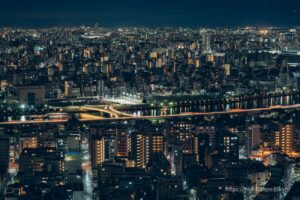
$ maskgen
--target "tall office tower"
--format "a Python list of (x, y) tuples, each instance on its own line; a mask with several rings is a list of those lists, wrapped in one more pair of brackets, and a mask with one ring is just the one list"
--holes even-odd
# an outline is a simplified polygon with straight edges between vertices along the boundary
[(276, 145), (279, 146), (282, 152), (285, 153), (289, 154), (290, 153), (293, 151), (294, 133), (294, 125), (292, 124), (280, 124), (279, 130), (280, 131), (276, 132)]
[(187, 121), (179, 121), (172, 124), (171, 124), (168, 130), (168, 136), (169, 138), (171, 143), (173, 142), (177, 142), (181, 143), (182, 147), (181, 146), (183, 154), (190, 154), (194, 153), (194, 140), (193, 127), (191, 123)]
[(247, 137), (247, 151), (248, 157), (251, 153), (251, 150), (254, 148), (259, 146), (261, 138), (260, 126), (258, 125), (250, 125), (248, 128), (247, 133), (246, 131)]
[(68, 82), (69, 81), (64, 81), (64, 95), (66, 96), (70, 95), (70, 86)]
[(173, 155), (172, 162), (172, 167), (173, 171), (176, 176), (181, 176), (182, 174), (182, 153), (181, 144), (177, 143), (173, 143), (172, 146), (172, 151)]
[(133, 161), (134, 160), (137, 167), (145, 167), (149, 161), (150, 157), (155, 153), (164, 153), (164, 139), (163, 135), (156, 133), (152, 134), (133, 133), (131, 139), (132, 150), (131, 152)]
[(126, 156), (124, 157), (128, 156), (129, 150), (129, 144), (128, 146), (129, 142), (129, 135), (127, 131), (125, 130), (117, 130), (117, 139), (116, 137), (117, 142), (116, 149), (117, 149), (116, 156), (121, 156), (119, 157)]
[(105, 161), (109, 161), (111, 160), (115, 157), (116, 151), (116, 140), (114, 135), (111, 135), (107, 136), (107, 135), (103, 137), (104, 151), (104, 157)]
[(9, 162), (9, 138), (0, 138), (0, 174), (3, 175), (4, 175), (8, 168)]
[(203, 33), (202, 36), (202, 47), (203, 53), (210, 53), (212, 52), (211, 47), (211, 36), (209, 31), (207, 31)]
[(196, 129), (196, 136), (198, 136), (200, 134), (207, 134), (209, 138), (209, 145), (210, 147), (214, 147), (215, 145), (214, 146), (215, 137), (215, 133), (216, 131), (214, 126), (197, 126)]
[(238, 165), (239, 157), (239, 141), (238, 136), (234, 134), (227, 130), (221, 130), (218, 134), (217, 133), (216, 144), (219, 156), (223, 159), (227, 165)]
[(231, 72), (231, 65), (229, 64), (224, 64), (224, 68), (226, 76), (230, 76)]
[(104, 162), (105, 158), (105, 148), (104, 141), (102, 137), (97, 135), (92, 135), (91, 138), (90, 145), (91, 161), (91, 165), (93, 169), (96, 169), (98, 165)]
[(176, 73), (177, 68), (176, 63), (176, 61), (173, 62), (172, 72), (175, 73)]
[(104, 93), (104, 80), (102, 79), (100, 80), (98, 80), (97, 83), (97, 94), (99, 97), (103, 97)]
[(209, 142), (209, 135), (206, 133), (199, 133), (195, 138), (195, 150), (197, 159), (200, 166), (208, 166), (209, 164), (209, 149), (210, 151)]

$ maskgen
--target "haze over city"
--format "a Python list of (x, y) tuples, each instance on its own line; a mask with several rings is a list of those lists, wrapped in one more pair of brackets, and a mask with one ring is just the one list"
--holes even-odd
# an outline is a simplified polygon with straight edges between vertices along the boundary
[(218, 0), (211, 1), (195, 0), (178, 1), (166, 0), (161, 1), (159, 0), (146, 1), (130, 0), (125, 1), (121, 0), (87, 0), (83, 1), (79, 0), (24, 0), (2, 0), (0, 10), (0, 26), (27, 27), (71, 26), (86, 25), (92, 25), (97, 22), (102, 25), (107, 27), (126, 26), (140, 26), (144, 27), (165, 26), (171, 26), (196, 27), (205, 26), (209, 27), (222, 26), (242, 26), (261, 25), (278, 26), (299, 25), (300, 11), (300, 3), (296, 0)]

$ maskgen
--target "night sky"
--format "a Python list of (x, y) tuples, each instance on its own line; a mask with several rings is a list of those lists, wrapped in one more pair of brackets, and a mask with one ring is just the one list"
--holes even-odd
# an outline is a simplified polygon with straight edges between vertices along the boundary
[(25, 27), (71, 26), (78, 25), (92, 25), (98, 22), (99, 26), (113, 27), (120, 26), (143, 26), (147, 27), (160, 26), (174, 26), (195, 27), (204, 26), (208, 27), (223, 26), (265, 25), (278, 25), (285, 26), (300, 25), (300, 0), (196, 0), (98, 0), (0, 0), (0, 26)]

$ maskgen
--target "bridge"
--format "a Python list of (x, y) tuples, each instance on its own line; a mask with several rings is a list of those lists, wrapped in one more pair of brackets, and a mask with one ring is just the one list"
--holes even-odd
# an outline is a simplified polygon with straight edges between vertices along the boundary
[(91, 106), (82, 106), (81, 105), (80, 110), (90, 111), (94, 111), (102, 113), (106, 113), (110, 115), (111, 118), (129, 117), (134, 117), (134, 115), (119, 111), (115, 109), (114, 109), (113, 105), (109, 105), (111, 106), (105, 106), (105, 109), (103, 109)]
[(245, 102), (261, 100), (265, 99), (276, 98), (291, 96), (298, 96), (300, 95), (300, 91), (298, 90), (290, 90), (292, 91), (273, 92), (267, 93), (253, 94), (249, 94), (237, 96), (227, 97), (223, 97), (204, 95), (190, 95), (178, 96), (174, 95), (170, 96), (153, 96), (148, 98), (148, 103), (154, 105), (158, 105), (162, 103), (166, 104), (171, 103), (174, 105), (184, 106), (192, 105), (196, 104), (197, 105), (228, 104), (241, 103)]
[[(295, 109), (299, 109), (300, 108), (300, 104), (296, 104), (292, 105), (281, 105), (273, 106), (265, 108), (243, 109), (232, 109), (224, 111), (206, 112), (191, 112), (176, 114), (157, 116), (133, 116), (129, 114), (125, 115), (125, 113), (116, 110), (112, 107), (108, 108), (112, 114), (113, 115), (115, 115), (115, 118), (90, 119), (79, 119), (79, 121), (84, 122), (89, 122), (93, 123), (94, 122), (104, 121), (111, 122), (109, 121), (131, 120), (154, 119), (170, 119), (181, 118), (192, 117), (203, 116), (226, 115), (244, 114), (251, 113), (258, 113), (266, 111), (279, 110)], [(11, 125), (37, 124), (51, 124), (66, 123), (69, 121), (66, 119), (54, 119), (52, 120), (31, 120), (25, 121), (19, 120), (4, 122), (0, 122), (0, 126)], [(90, 110), (97, 111), (96, 109), (92, 108)], [(98, 109), (99, 112), (102, 112), (102, 109)], [(106, 112), (108, 112), (107, 109)]]
[(119, 118), (119, 115), (115, 112), (114, 112), (107, 108), (107, 107), (106, 105), (105, 109), (98, 108), (96, 107), (86, 106), (82, 106), (78, 108), (80, 108), (80, 110), (89, 111), (93, 111), (102, 113), (106, 113), (110, 115), (111, 118)]

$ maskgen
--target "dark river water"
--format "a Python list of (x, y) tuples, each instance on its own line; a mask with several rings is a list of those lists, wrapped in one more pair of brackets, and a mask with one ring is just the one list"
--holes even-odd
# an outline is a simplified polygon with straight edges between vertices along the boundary
[(131, 106), (130, 108), (119, 110), (128, 113), (143, 116), (167, 115), (170, 114), (178, 114), (186, 112), (206, 112), (221, 111), (225, 111), (231, 109), (246, 109), (261, 108), (265, 108), (276, 105), (289, 105), (296, 104), (300, 103), (300, 96), (298, 94), (294, 95), (268, 98), (238, 102), (225, 103), (220, 101), (213, 102), (204, 104), (200, 103), (190, 103), (173, 106), (168, 105), (164, 106), (158, 106), (154, 107), (148, 106), (140, 107), (142, 106)]

